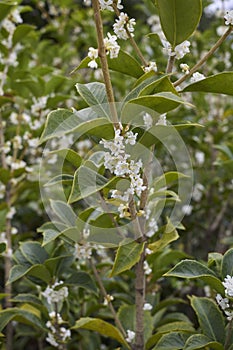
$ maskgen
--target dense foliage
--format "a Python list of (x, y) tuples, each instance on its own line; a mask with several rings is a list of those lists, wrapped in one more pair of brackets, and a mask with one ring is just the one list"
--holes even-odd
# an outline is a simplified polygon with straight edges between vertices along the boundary
[(213, 13), (207, 11), (213, 1), (190, 0), (100, 1), (57, 0), (37, 1), (0, 1), (0, 262), (1, 278), (0, 343), (3, 350), (44, 349), (110, 350), (114, 349), (151, 350), (206, 349), (233, 350), (233, 246), (232, 229), (233, 116), (232, 99), (233, 91), (232, 46), (233, 11), (224, 7)]

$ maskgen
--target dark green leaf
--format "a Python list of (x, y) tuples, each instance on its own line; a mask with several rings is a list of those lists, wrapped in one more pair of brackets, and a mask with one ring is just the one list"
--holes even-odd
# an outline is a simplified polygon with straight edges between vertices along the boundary
[(173, 48), (177, 45), (188, 39), (192, 34), (195, 30), (199, 23), (202, 12), (202, 0), (156, 0), (158, 8), (160, 20), (163, 31), (168, 41), (169, 41)]

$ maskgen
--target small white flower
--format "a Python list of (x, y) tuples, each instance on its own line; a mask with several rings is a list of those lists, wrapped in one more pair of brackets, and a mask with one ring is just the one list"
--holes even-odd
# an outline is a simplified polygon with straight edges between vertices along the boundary
[(153, 251), (148, 248), (146, 248), (145, 251), (146, 255), (149, 255), (153, 253)]
[(167, 126), (166, 115), (167, 114), (163, 114), (161, 115), (160, 116), (158, 122), (157, 121), (156, 125), (160, 125)]
[(99, 5), (100, 3), (101, 10), (106, 10), (113, 11), (113, 6), (112, 8), (113, 0), (99, 0)]
[(113, 26), (114, 33), (116, 34), (118, 38), (125, 40), (129, 39), (128, 38), (128, 35), (125, 28), (126, 27), (129, 32), (133, 37), (134, 27), (136, 24), (135, 20), (134, 18), (130, 19), (126, 13), (121, 12), (118, 19), (117, 18)]
[(109, 54), (111, 59), (116, 58), (117, 58), (120, 50), (120, 47), (117, 42), (117, 37), (116, 35), (112, 35), (109, 33), (107, 33), (107, 37), (104, 39), (104, 43), (107, 55), (108, 54)]
[(143, 267), (144, 269), (144, 271), (146, 275), (150, 275), (152, 271), (152, 270), (149, 266), (149, 265), (147, 261), (144, 261)]
[(189, 74), (189, 70), (190, 68), (188, 64), (183, 63), (179, 65), (181, 66), (180, 67), (183, 73), (188, 74)]
[(127, 336), (126, 340), (129, 344), (130, 343), (135, 339), (135, 335), (136, 335), (134, 331), (129, 330), (125, 331), (127, 332)]
[(194, 185), (194, 187), (192, 196), (195, 201), (198, 202), (201, 200), (203, 194), (204, 188), (204, 186), (202, 184), (198, 183)]
[(71, 336), (71, 331), (65, 328), (66, 327), (61, 327), (60, 330), (60, 335), (62, 339), (63, 342), (67, 340), (67, 338), (70, 338)]
[(216, 295), (216, 300), (218, 304), (221, 308), (223, 310), (227, 309), (231, 306), (229, 304), (229, 300), (228, 298), (224, 298), (219, 294)]
[(151, 71), (157, 72), (157, 66), (156, 62), (150, 61), (148, 65), (149, 66), (143, 67), (143, 70), (147, 73)]
[(143, 116), (144, 125), (145, 125), (147, 129), (151, 128), (153, 124), (153, 120), (150, 114), (149, 113), (145, 113)]
[(114, 297), (111, 295), (107, 294), (107, 295), (104, 299), (103, 305), (107, 306), (113, 299), (114, 301)]
[(233, 10), (229, 10), (231, 11), (226, 11), (224, 18), (225, 20), (225, 24), (228, 25), (233, 25)]
[(48, 336), (46, 337), (46, 341), (52, 345), (53, 346), (57, 348), (59, 347), (59, 345), (56, 340), (53, 334), (52, 333), (48, 333)]
[(77, 259), (82, 260), (90, 259), (92, 255), (92, 247), (89, 242), (84, 243), (86, 244), (81, 245), (77, 243), (75, 245), (75, 255)]
[(16, 212), (16, 211), (15, 207), (11, 207), (6, 216), (6, 219), (12, 219)]
[(233, 297), (233, 276), (227, 275), (226, 278), (225, 278), (223, 283), (222, 283), (225, 288), (225, 294), (230, 297)]
[(191, 214), (192, 212), (193, 207), (190, 205), (185, 205), (182, 207), (182, 211), (186, 216), (187, 214), (187, 216)]
[(135, 133), (135, 134), (131, 131), (130, 131), (126, 133), (125, 138), (125, 144), (135, 145), (136, 143), (136, 141), (138, 133)]
[(205, 79), (205, 76), (202, 74), (198, 72), (195, 72), (192, 76), (190, 80), (192, 84), (193, 83), (194, 83), (201, 80)]
[(149, 311), (152, 310), (153, 306), (149, 303), (145, 303), (143, 307), (144, 312), (145, 311)]
[(195, 153), (195, 157), (196, 159), (198, 164), (201, 165), (204, 163), (205, 159), (205, 155), (202, 151), (198, 151)]
[(51, 287), (49, 286), (48, 285), (44, 292), (41, 293), (43, 297), (47, 300), (48, 304), (57, 303), (64, 301), (64, 299), (68, 297), (68, 289), (66, 286), (62, 287), (59, 289), (54, 289), (58, 286), (63, 284), (63, 281), (58, 281), (60, 282), (55, 282)]
[(175, 47), (175, 54), (177, 59), (179, 59), (183, 58), (186, 54), (190, 52), (189, 47), (191, 45), (189, 41), (185, 40), (187, 41), (184, 41), (184, 42), (180, 44)]
[(97, 64), (96, 60), (98, 57), (98, 49), (94, 49), (93, 47), (90, 47), (88, 53), (88, 57), (92, 60), (88, 63), (88, 67), (95, 69), (98, 68), (98, 64)]

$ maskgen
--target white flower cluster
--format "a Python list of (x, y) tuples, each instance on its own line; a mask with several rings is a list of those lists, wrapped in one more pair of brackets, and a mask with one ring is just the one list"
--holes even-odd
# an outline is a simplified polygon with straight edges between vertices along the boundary
[(126, 340), (128, 343), (132, 343), (134, 341), (135, 337), (135, 335), (136, 335), (134, 331), (128, 330), (127, 331), (127, 335)]
[(62, 285), (65, 283), (62, 281), (58, 281), (60, 282), (55, 282), (51, 287), (49, 286), (48, 285), (44, 292), (41, 293), (43, 297), (45, 297), (48, 303), (49, 304), (63, 302), (66, 297), (67, 299), (68, 295), (68, 288), (65, 286), (58, 289), (57, 287)]
[[(109, 141), (103, 140), (99, 142), (107, 149), (110, 150), (110, 153), (106, 152), (104, 158), (104, 162), (105, 168), (111, 170), (109, 171), (117, 176), (126, 177), (129, 181), (129, 185), (128, 189), (124, 191), (123, 195), (121, 191), (115, 190), (112, 191), (112, 198), (117, 198), (124, 202), (128, 202), (131, 195), (135, 195), (140, 196), (141, 194), (146, 188), (143, 184), (143, 180), (141, 177), (140, 172), (143, 165), (141, 159), (137, 160), (137, 162), (131, 159), (130, 158), (130, 154), (126, 154), (126, 145), (130, 145), (132, 146), (136, 144), (137, 133), (136, 135), (131, 131), (127, 132), (123, 137), (121, 134), (121, 130), (117, 129), (115, 132), (115, 137), (113, 141)], [(126, 209), (124, 204), (121, 204), (119, 208), (122, 217), (125, 209)]]
[(233, 10), (229, 10), (231, 11), (226, 11), (224, 18), (225, 20), (225, 24), (228, 25), (233, 25)]
[(83, 260), (90, 259), (92, 255), (92, 250), (93, 248), (89, 242), (86, 242), (86, 243), (82, 245), (77, 243), (75, 245), (75, 257), (79, 260)]
[(225, 288), (225, 297), (223, 297), (219, 294), (217, 294), (216, 299), (217, 302), (220, 307), (224, 312), (227, 317), (227, 320), (230, 321), (233, 319), (233, 307), (232, 303), (229, 299), (229, 298), (233, 298), (233, 276), (227, 275), (223, 282), (222, 283)]
[[(112, 4), (113, 6), (113, 0), (99, 0), (99, 2), (101, 10), (105, 10), (114, 11)], [(117, 3), (117, 7), (119, 10), (123, 9), (123, 6), (121, 4), (121, 0), (118, 0)]]
[(51, 312), (49, 315), (51, 320), (46, 322), (46, 326), (50, 331), (49, 333), (48, 331), (48, 336), (46, 337), (46, 341), (56, 348), (59, 348), (60, 346), (59, 342), (63, 342), (67, 341), (67, 339), (71, 337), (71, 331), (65, 328), (66, 327), (61, 327), (59, 326), (59, 329), (57, 326), (63, 324), (65, 322), (62, 318), (59, 313)]
[(158, 227), (157, 221), (153, 218), (149, 221), (149, 229), (146, 233), (146, 235), (149, 239), (150, 238), (157, 232), (159, 228)]
[(183, 73), (188, 74), (189, 74), (189, 70), (190, 68), (188, 64), (183, 63), (179, 65), (181, 66), (180, 67)]
[(205, 79), (205, 76), (202, 74), (198, 72), (195, 72), (192, 76), (190, 80), (192, 84), (193, 83), (194, 83), (201, 80)]
[(187, 41), (187, 40), (180, 44), (175, 47), (174, 51), (172, 51), (172, 48), (169, 42), (165, 40), (162, 39), (162, 44), (164, 48), (163, 47), (164, 52), (170, 56), (174, 56), (178, 59), (179, 59), (183, 58), (186, 54), (190, 52), (190, 48), (189, 50), (190, 45), (191, 45), (189, 41)]
[(148, 65), (149, 66), (143, 67), (144, 72), (147, 73), (152, 71), (157, 72), (158, 68), (157, 70), (157, 66), (156, 62), (152, 61), (150, 61)]
[[(127, 31), (128, 31), (131, 35), (132, 36), (134, 36), (133, 31), (134, 33), (134, 28), (136, 24), (136, 22), (134, 18), (130, 19), (128, 15), (125, 13), (121, 12), (118, 19), (117, 18), (113, 26), (114, 33), (116, 34), (119, 39), (127, 40), (128, 38), (128, 37)], [(126, 32), (126, 27), (127, 29), (127, 30)]]
[(152, 271), (152, 270), (149, 265), (147, 261), (145, 259), (143, 266), (145, 275), (150, 275)]
[[(104, 39), (104, 43), (106, 51), (106, 54), (110, 56), (111, 59), (116, 58), (117, 58), (120, 50), (120, 47), (117, 42), (117, 37), (116, 35), (112, 35), (109, 33), (107, 33), (107, 37), (105, 38)], [(97, 64), (96, 60), (98, 57), (98, 49), (96, 49), (92, 47), (89, 48), (88, 56), (91, 60), (88, 64), (89, 67), (94, 69), (98, 68), (98, 64)]]

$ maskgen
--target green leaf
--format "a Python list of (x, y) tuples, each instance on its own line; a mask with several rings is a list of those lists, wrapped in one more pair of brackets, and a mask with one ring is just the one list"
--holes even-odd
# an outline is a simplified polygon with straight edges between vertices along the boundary
[(207, 347), (212, 349), (215, 350), (224, 350), (224, 348), (222, 344), (213, 341), (204, 335), (200, 334), (195, 334), (188, 338), (185, 344), (184, 350), (189, 350), (202, 349)]
[(170, 221), (169, 220), (167, 224), (165, 227), (164, 233), (163, 233), (161, 238), (158, 240), (148, 245), (148, 248), (154, 252), (152, 253), (154, 253), (166, 247), (167, 245), (176, 240), (179, 238), (179, 235), (177, 231)]
[(74, 285), (78, 287), (82, 288), (91, 292), (97, 295), (98, 295), (96, 284), (89, 274), (85, 272), (81, 271), (79, 272), (74, 272), (70, 277), (66, 279), (66, 284), (69, 285)]
[(42, 143), (54, 137), (58, 137), (62, 136), (67, 133), (72, 131), (77, 125), (79, 120), (75, 117), (74, 113), (69, 110), (63, 109), (57, 109), (57, 110), (50, 112), (48, 115), (42, 135), (41, 136), (40, 143)]
[(132, 268), (139, 260), (144, 248), (144, 243), (139, 243), (135, 241), (133, 241), (129, 243), (126, 242), (128, 241), (123, 241), (121, 245), (119, 247), (117, 251), (116, 256), (112, 270), (110, 274), (110, 277), (115, 276), (119, 274)]
[(10, 11), (11, 11), (12, 7), (13, 6), (17, 5), (17, 3), (13, 1), (1, 1), (0, 6), (0, 21), (1, 21), (7, 16)]
[(84, 109), (75, 113), (65, 109), (58, 109), (49, 113), (46, 121), (44, 130), (41, 136), (40, 144), (54, 137), (60, 137), (72, 132), (80, 133), (80, 136), (86, 133), (100, 137), (105, 139), (114, 137), (114, 129), (112, 124), (109, 119), (103, 118), (95, 118), (98, 116), (94, 109), (95, 107)]
[(0, 168), (0, 181), (4, 184), (6, 185), (9, 181), (11, 177), (11, 173), (10, 170), (4, 168)]
[(72, 176), (74, 175), (65, 174), (62, 174), (58, 175), (49, 180), (44, 186), (44, 187), (53, 186), (59, 184), (68, 185), (66, 184), (72, 185), (74, 177)]
[(224, 255), (222, 261), (221, 274), (223, 279), (228, 275), (233, 276), (233, 248), (230, 248)]
[(170, 92), (176, 95), (178, 95), (178, 94), (176, 90), (171, 82), (169, 78), (169, 76), (164, 76), (160, 78), (156, 80), (155, 80), (149, 84), (148, 84), (140, 91), (139, 96), (149, 95), (153, 95), (158, 93), (161, 92)]
[(213, 93), (217, 93), (229, 95), (233, 95), (233, 87), (232, 83), (233, 79), (233, 72), (225, 72), (210, 76), (202, 80), (196, 82), (185, 87), (182, 92), (193, 91), (206, 92)]
[(35, 305), (41, 306), (43, 305), (40, 299), (36, 296), (32, 294), (28, 293), (26, 294), (22, 293), (17, 295), (13, 298), (11, 300), (12, 302), (27, 303)]
[(49, 153), (52, 154), (57, 154), (57, 155), (65, 160), (66, 160), (76, 167), (78, 168), (81, 164), (82, 162), (82, 158), (78, 153), (71, 149), (59, 149), (61, 150), (56, 150)]
[(161, 24), (163, 31), (167, 39), (170, 43), (173, 48), (177, 45), (188, 39), (192, 34), (195, 30), (199, 23), (202, 12), (202, 0), (156, 0), (157, 5)]
[(110, 324), (100, 319), (94, 318), (84, 317), (86, 318), (82, 318), (76, 322), (72, 329), (77, 329), (81, 328), (96, 331), (102, 335), (112, 338), (116, 340), (120, 343), (124, 345), (127, 349), (131, 349), (130, 348), (125, 340), (117, 328)]
[[(130, 55), (126, 52), (122, 50), (120, 50), (118, 57), (114, 59), (110, 59), (108, 56), (108, 61), (109, 69), (115, 71), (131, 76), (135, 78), (139, 78), (140, 76), (144, 74), (144, 72), (141, 66), (137, 60), (136, 60)], [(78, 70), (84, 68), (88, 68), (88, 63), (92, 60), (88, 57), (85, 57), (81, 62), (78, 67), (74, 69), (72, 73), (73, 73)], [(100, 62), (98, 58), (96, 63), (100, 64)]]
[(6, 243), (2, 242), (0, 244), (0, 254), (2, 254), (6, 249)]
[(162, 114), (172, 110), (176, 108), (180, 105), (183, 104), (183, 105), (192, 106), (191, 104), (183, 100), (178, 96), (170, 92), (160, 92), (162, 93), (158, 93), (155, 95), (141, 96), (137, 98), (131, 100), (127, 103), (139, 104), (138, 105), (144, 106)]
[(50, 273), (47, 268), (43, 265), (39, 264), (37, 264), (28, 268), (27, 266), (16, 265), (11, 269), (9, 278), (8, 283), (12, 283), (21, 278), (27, 275), (35, 277), (47, 283), (49, 283), (51, 279), (51, 277)]
[(87, 103), (90, 106), (107, 103), (108, 102), (107, 97), (105, 84), (97, 82), (92, 82), (94, 83), (83, 84), (77, 83), (75, 86), (78, 92)]
[(179, 350), (184, 348), (185, 342), (187, 335), (186, 336), (181, 332), (172, 332), (169, 334), (164, 334), (153, 349), (154, 350)]
[(196, 331), (192, 324), (189, 322), (181, 321), (178, 321), (174, 322), (170, 322), (167, 324), (161, 326), (156, 329), (157, 332), (160, 333), (180, 332), (195, 333)]
[(89, 166), (83, 165), (75, 172), (73, 184), (68, 202), (73, 203), (89, 196), (98, 192), (106, 187), (111, 186), (116, 183), (119, 179), (115, 178), (109, 179), (103, 176), (92, 169)]
[(198, 278), (209, 284), (212, 287), (219, 293), (223, 295), (224, 293), (224, 288), (220, 280), (218, 279), (213, 271), (201, 263), (197, 261), (186, 259), (177, 264), (171, 270), (164, 274), (164, 276), (170, 277), (187, 278), (193, 279), (194, 278)]
[(67, 203), (60, 201), (51, 200), (51, 206), (53, 210), (60, 220), (66, 225), (71, 226), (75, 226), (77, 217), (70, 205), (67, 204)]
[(1, 311), (0, 314), (0, 331), (2, 331), (9, 322), (13, 320), (24, 323), (28, 324), (34, 327), (38, 327), (39, 329), (44, 331), (45, 329), (40, 319), (34, 314), (28, 311), (20, 309), (21, 308), (9, 308), (9, 309)]
[(41, 247), (40, 243), (36, 242), (32, 242), (28, 241), (29, 242), (24, 242), (20, 244), (20, 250), (23, 255), (27, 260), (29, 263), (34, 264), (43, 264), (43, 263), (48, 257), (48, 255), (44, 248)]
[(205, 335), (211, 340), (219, 342), (223, 344), (225, 339), (225, 328), (224, 319), (222, 313), (216, 303), (210, 299), (203, 297), (198, 297), (192, 296), (194, 297), (190, 297), (192, 307), (197, 315), (200, 326), (204, 335)]
[(27, 24), (20, 24), (22, 25), (18, 25), (15, 30), (13, 36), (13, 46), (14, 46), (23, 39), (28, 34), (33, 30), (35, 29), (35, 26)]

